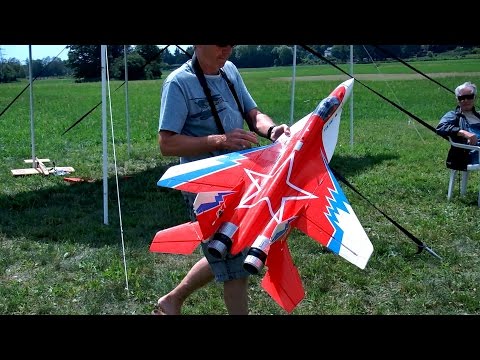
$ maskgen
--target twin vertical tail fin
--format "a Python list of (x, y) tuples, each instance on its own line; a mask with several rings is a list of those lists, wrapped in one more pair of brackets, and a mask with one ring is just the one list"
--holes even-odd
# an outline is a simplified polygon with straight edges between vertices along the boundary
[(294, 264), (286, 241), (282, 240), (272, 244), (269, 253), (266, 264), (268, 269), (261, 283), (264, 289), (283, 309), (290, 313), (300, 302), (304, 298), (305, 294), (302, 282), (298, 270)]

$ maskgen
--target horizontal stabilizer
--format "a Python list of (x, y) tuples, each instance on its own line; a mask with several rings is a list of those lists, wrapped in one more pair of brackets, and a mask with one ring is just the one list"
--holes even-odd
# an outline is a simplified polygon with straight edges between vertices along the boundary
[[(45, 163), (45, 162), (49, 162), (52, 160), (48, 159), (39, 159), (37, 157), (35, 161)], [(27, 163), (31, 163), (34, 161), (31, 159), (25, 159), (24, 162)]]
[(182, 254), (186, 255), (191, 254), (203, 239), (203, 236), (200, 228), (198, 222), (189, 222), (177, 226), (162, 230), (157, 232), (151, 244), (150, 249), (151, 252), (171, 253), (176, 254)]

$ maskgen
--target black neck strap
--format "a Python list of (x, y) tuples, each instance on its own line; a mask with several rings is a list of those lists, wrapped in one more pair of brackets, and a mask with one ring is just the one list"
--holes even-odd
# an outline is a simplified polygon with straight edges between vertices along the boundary
[(199, 64), (195, 52), (192, 58), (192, 66), (195, 73), (203, 89), (208, 101), (218, 129), (221, 134), (226, 133), (220, 119), (212, 97), (211, 92), (208, 86), (203, 72)]
[(253, 127), (247, 119), (247, 114), (244, 112), (233, 84), (222, 69), (219, 69), (220, 73), (226, 82), (237, 104), (238, 108), (241, 113), (243, 118), (246, 122), (250, 130), (250, 131), (254, 131)]
[[(203, 89), (208, 101), (213, 115), (220, 133), (225, 133), (223, 126), (220, 119), (212, 97), (211, 92), (208, 86), (203, 72), (199, 64), (195, 52), (192, 58), (192, 66), (195, 73)], [(244, 112), (233, 84), (222, 69), (219, 69), (221, 75), (226, 82), (237, 104), (238, 108), (246, 122), (250, 130), (253, 131), (252, 125), (246, 120), (247, 118)]]

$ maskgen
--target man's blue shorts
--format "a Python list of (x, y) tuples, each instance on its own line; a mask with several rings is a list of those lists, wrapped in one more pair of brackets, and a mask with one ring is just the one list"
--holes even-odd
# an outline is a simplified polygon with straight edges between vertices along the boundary
[[(243, 268), (243, 263), (248, 252), (249, 248), (246, 248), (241, 252), (235, 255), (228, 254), (224, 260), (213, 257), (207, 250), (208, 242), (209, 241), (201, 243), (202, 250), (211, 268), (217, 282), (221, 282), (248, 277), (251, 274)], [(196, 217), (192, 207), (197, 194), (182, 191), (182, 194), (186, 203), (188, 214), (191, 221), (196, 221)]]

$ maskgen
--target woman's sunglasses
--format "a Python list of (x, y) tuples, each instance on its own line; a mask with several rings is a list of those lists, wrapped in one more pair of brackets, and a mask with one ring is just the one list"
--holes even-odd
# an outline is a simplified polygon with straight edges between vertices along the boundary
[(461, 95), (456, 98), (460, 101), (465, 100), (467, 99), (470, 100), (474, 99), (475, 95), (473, 94), (469, 94), (467, 95)]

